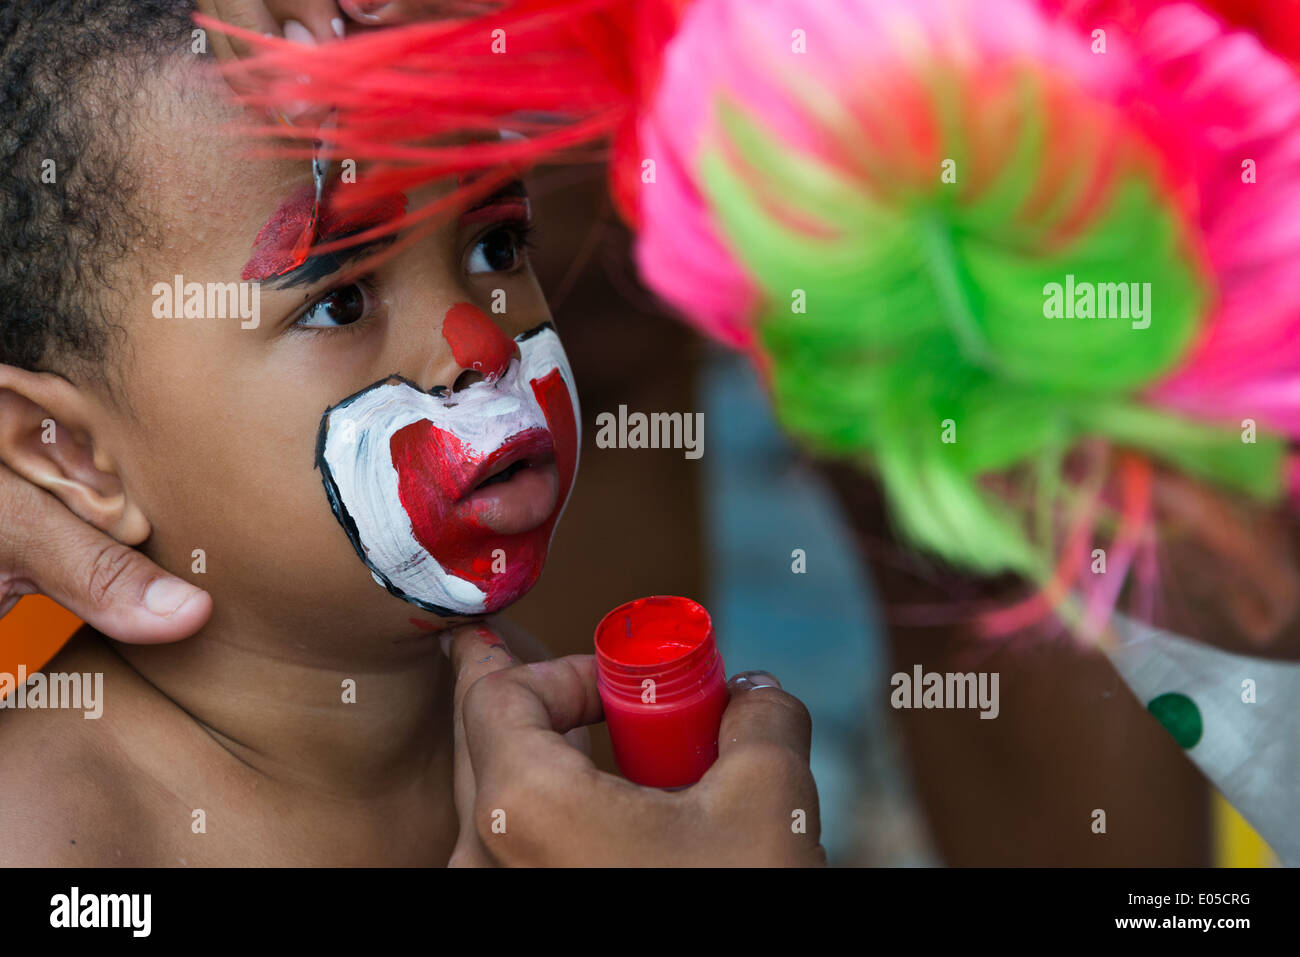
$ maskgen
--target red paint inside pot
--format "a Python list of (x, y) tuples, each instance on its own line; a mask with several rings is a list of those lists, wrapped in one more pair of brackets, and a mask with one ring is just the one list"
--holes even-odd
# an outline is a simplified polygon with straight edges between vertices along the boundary
[(626, 778), (641, 785), (677, 789), (697, 782), (717, 758), (720, 723), (729, 698), (723, 661), (717, 650), (711, 620), (705, 608), (690, 599), (672, 596), (654, 596), (627, 603), (610, 612), (596, 628), (597, 683), (617, 765)]

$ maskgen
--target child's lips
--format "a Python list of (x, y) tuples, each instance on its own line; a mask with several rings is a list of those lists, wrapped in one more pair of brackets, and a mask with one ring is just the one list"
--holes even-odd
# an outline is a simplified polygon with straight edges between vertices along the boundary
[(552, 454), (543, 458), (518, 460), (519, 467), (506, 478), (472, 490), (456, 507), (455, 511), (464, 514), (468, 512), (497, 534), (514, 535), (530, 531), (542, 525), (552, 517), (558, 503), (559, 491), (559, 474)]
[(453, 514), (463, 517), (472, 516), (498, 534), (518, 534), (535, 529), (551, 517), (558, 503), (559, 477), (555, 462), (553, 439), (545, 429), (532, 428), (513, 438), (487, 456), (470, 480), (467, 489), (453, 509)]

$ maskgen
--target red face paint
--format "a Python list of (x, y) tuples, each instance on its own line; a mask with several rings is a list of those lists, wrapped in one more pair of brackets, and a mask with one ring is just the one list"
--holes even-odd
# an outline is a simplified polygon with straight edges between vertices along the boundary
[(504, 374), (511, 358), (519, 357), (519, 346), (509, 337), (480, 309), (470, 303), (457, 303), (446, 312), (442, 327), (442, 334), (460, 368), (480, 372), (489, 380), (495, 380)]
[[(534, 585), (543, 568), (553, 530), (575, 475), (578, 444), (577, 429), (571, 398), (559, 370), (554, 370), (530, 383), (547, 422), (547, 430), (527, 429), (485, 457), (475, 452), (454, 435), (425, 419), (404, 427), (392, 436), (390, 447), (402, 505), (410, 519), (415, 538), (447, 572), (470, 582), (485, 592), (485, 609), (494, 612), (518, 599)], [(549, 518), (532, 530), (515, 535), (501, 535), (485, 525), (473, 507), (461, 501), (502, 461), (544, 457), (553, 453), (559, 478), (558, 502)], [(504, 571), (497, 564), (496, 549), (504, 551)]]
[(656, 596), (631, 601), (611, 611), (598, 625), (595, 633), (598, 685), (616, 762), (623, 775), (637, 784), (663, 788), (683, 787), (697, 782), (717, 758), (721, 718), (729, 698), (722, 659), (718, 653), (710, 616), (700, 604), (682, 597)]
[(531, 380), (530, 384), (541, 408), (552, 438), (560, 483), (558, 497), (561, 507), (567, 499), (576, 471), (579, 442), (573, 404), (568, 388), (559, 370), (555, 369), (541, 378)]
[[(311, 245), (302, 241), (308, 232), (315, 195), (314, 185), (308, 184), (295, 191), (279, 206), (259, 232), (254, 242), (252, 256), (242, 270), (241, 279), (245, 281), (260, 281), (285, 274), (299, 267), (307, 260)], [(407, 201), (405, 196), (400, 194), (379, 198), (367, 203), (342, 207), (337, 201), (339, 195), (328, 192), (322, 197), (322, 206), (314, 243), (322, 244), (372, 228), (397, 219), (405, 213)]]
[[(532, 530), (516, 535), (501, 535), (483, 523), (472, 507), (461, 501), (502, 459), (549, 455), (553, 448), (549, 434), (539, 429), (528, 430), (487, 456), (478, 456), (456, 437), (425, 419), (395, 432), (390, 443), (402, 504), (410, 518), (414, 537), (448, 573), (472, 583), (485, 592), (485, 608), (494, 612), (522, 595), (534, 584), (542, 569), (556, 515)], [(494, 567), (496, 549), (505, 551), (504, 571)]]

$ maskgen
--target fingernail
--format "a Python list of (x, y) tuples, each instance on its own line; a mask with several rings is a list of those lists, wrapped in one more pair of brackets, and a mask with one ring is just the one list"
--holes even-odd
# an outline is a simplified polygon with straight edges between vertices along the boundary
[(331, 29), (338, 39), (343, 39), (345, 36), (345, 25), (342, 18), (332, 18), (330, 21)]
[(380, 18), (379, 14), (390, 5), (390, 0), (340, 0), (340, 7), (354, 19), (370, 23), (379, 22)]
[(733, 690), (742, 691), (750, 691), (766, 687), (782, 688), (781, 684), (775, 676), (765, 671), (756, 671), (740, 672), (730, 680), (729, 685)]
[(200, 591), (193, 586), (177, 578), (161, 578), (151, 582), (144, 595), (144, 605), (149, 612), (159, 617), (170, 617), (190, 598)]
[(316, 45), (316, 41), (310, 30), (301, 22), (294, 20), (287, 20), (283, 26), (283, 34), (285, 39), (296, 44), (311, 46)]
[(440, 646), (444, 655), (449, 657), (449, 651), (451, 643), (453, 639), (453, 633), (450, 631), (446, 631), (441, 634), (439, 638)]

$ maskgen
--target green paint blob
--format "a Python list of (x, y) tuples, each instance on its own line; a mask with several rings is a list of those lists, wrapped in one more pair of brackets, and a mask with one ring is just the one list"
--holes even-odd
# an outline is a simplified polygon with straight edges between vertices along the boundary
[(1147, 706), (1148, 710), (1174, 738), (1181, 747), (1189, 749), (1195, 746), (1201, 739), (1203, 732), (1203, 724), (1201, 714), (1192, 699), (1182, 693), (1167, 693), (1158, 696), (1150, 701)]

